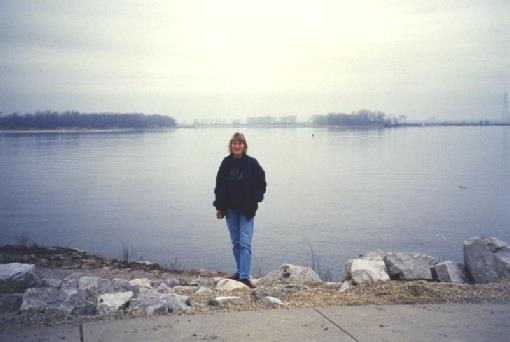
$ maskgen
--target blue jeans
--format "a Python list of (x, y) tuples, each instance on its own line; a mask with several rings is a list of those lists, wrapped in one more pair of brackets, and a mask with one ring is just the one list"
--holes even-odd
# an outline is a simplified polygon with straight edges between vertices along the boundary
[(230, 235), (233, 248), (233, 253), (237, 267), (237, 271), (240, 279), (249, 279), (251, 264), (251, 243), (254, 227), (254, 218), (248, 219), (245, 215), (240, 214), (238, 210), (229, 209), (226, 214), (226, 220)]

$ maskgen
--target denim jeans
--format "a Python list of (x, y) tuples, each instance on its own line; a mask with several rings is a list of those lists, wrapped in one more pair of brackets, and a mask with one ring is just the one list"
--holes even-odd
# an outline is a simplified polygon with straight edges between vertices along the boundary
[(254, 227), (254, 218), (248, 219), (245, 215), (240, 214), (238, 210), (229, 209), (226, 214), (226, 220), (230, 235), (233, 248), (233, 253), (237, 267), (237, 271), (240, 279), (249, 279), (251, 264), (251, 243)]

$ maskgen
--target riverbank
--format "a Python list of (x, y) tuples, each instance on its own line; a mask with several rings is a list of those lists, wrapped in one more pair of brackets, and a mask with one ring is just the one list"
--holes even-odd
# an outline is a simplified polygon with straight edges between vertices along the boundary
[[(294, 278), (293, 270), (284, 269), (283, 274), (291, 272), (290, 281), (283, 281), (270, 276), (254, 280), (258, 287), (254, 290), (234, 281), (225, 279), (229, 275), (223, 272), (212, 272), (176, 270), (146, 261), (125, 262), (106, 258), (73, 248), (0, 245), (0, 263), (21, 263), (34, 265), (38, 291), (49, 291), (34, 297), (26, 294), (34, 290), (28, 289), (19, 297), (24, 302), (19, 308), (2, 314), (0, 318), (1, 329), (22, 325), (53, 325), (68, 322), (101, 321), (168, 314), (187, 315), (260, 310), (275, 308), (309, 308), (350, 305), (486, 303), (510, 303), (510, 279), (484, 284), (459, 284), (419, 280), (411, 281), (393, 280), (361, 283), (345, 288), (345, 282), (325, 282)], [(125, 292), (131, 292), (131, 303), (126, 302), (115, 309), (96, 310), (96, 302), (100, 301), (103, 292), (112, 291), (113, 284), (123, 284)], [(150, 301), (154, 294), (177, 301), (182, 300), (177, 306), (154, 309), (151, 303), (140, 302), (140, 297)], [(66, 292), (67, 300), (64, 306), (48, 299), (49, 294)], [(12, 298), (13, 294), (2, 294), (4, 306), (7, 298)], [(84, 297), (79, 300), (73, 297), (81, 293)], [(136, 306), (134, 298), (138, 299)]]

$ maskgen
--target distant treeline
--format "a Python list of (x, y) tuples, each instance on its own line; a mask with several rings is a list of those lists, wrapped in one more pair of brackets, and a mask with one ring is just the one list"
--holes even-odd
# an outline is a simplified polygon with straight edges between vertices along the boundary
[(5, 116), (0, 116), (0, 128), (7, 129), (61, 129), (72, 128), (95, 129), (132, 128), (138, 129), (149, 128), (172, 127), (176, 125), (175, 121), (172, 117), (161, 115), (147, 115), (139, 113), (80, 113), (76, 111), (57, 112), (53, 111), (38, 111), (34, 113), (27, 113), (22, 115), (15, 113)]
[(385, 113), (381, 111), (373, 111), (362, 109), (355, 112), (350, 113), (352, 114), (342, 113), (330, 113), (326, 115), (314, 115), (312, 119), (313, 123), (319, 125), (348, 125), (352, 126), (361, 125), (380, 125), (382, 126), (394, 124), (398, 121)]

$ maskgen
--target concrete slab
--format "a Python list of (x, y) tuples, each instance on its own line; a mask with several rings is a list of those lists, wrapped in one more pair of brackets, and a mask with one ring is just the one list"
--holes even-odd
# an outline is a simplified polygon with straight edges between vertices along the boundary
[[(398, 305), (364, 306), (345, 306), (310, 309), (284, 309), (191, 315), (173, 315), (154, 318), (122, 320), (103, 322), (91, 322), (83, 324), (83, 342), (96, 341), (205, 341), (209, 340), (220, 341), (508, 341), (510, 334), (510, 304), (461, 304), (459, 305)], [(81, 341), (79, 327), (75, 325), (62, 325), (53, 327), (33, 328), (21, 327), (4, 330), (0, 327), (0, 341)]]
[[(121, 341), (125, 342), (134, 341), (205, 341), (209, 340), (220, 341), (342, 341), (352, 341), (352, 339), (326, 319), (319, 315), (312, 309), (294, 309), (290, 310), (270, 310), (208, 314), (204, 315), (195, 315), (165, 316), (147, 319), (136, 319), (86, 323), (83, 325), (84, 341)], [(62, 327), (52, 327), (0, 332), (0, 341), (22, 341), (53, 341), (57, 340), (74, 341), (80, 341), (77, 337), (78, 327), (70, 326), (67, 334), (63, 334)]]
[(77, 325), (60, 325), (58, 326), (34, 328), (20, 327), (16, 329), (0, 330), (0, 341), (11, 342), (11, 341), (22, 342), (26, 342), (35, 341), (39, 342), (68, 341), (80, 341), (79, 327)]
[(168, 316), (155, 319), (122, 321), (111, 322), (104, 324), (98, 323), (86, 324), (85, 329), (85, 341), (134, 341), (149, 340), (202, 341), (206, 340), (225, 341), (278, 341), (287, 340), (316, 341), (353, 341), (330, 322), (318, 315), (311, 309), (295, 309), (293, 310), (270, 310), (246, 312), (238, 312), (188, 316)]
[(372, 306), (332, 307), (316, 309), (344, 329), (359, 341), (510, 341), (510, 304), (443, 304), (441, 305), (394, 305)]

